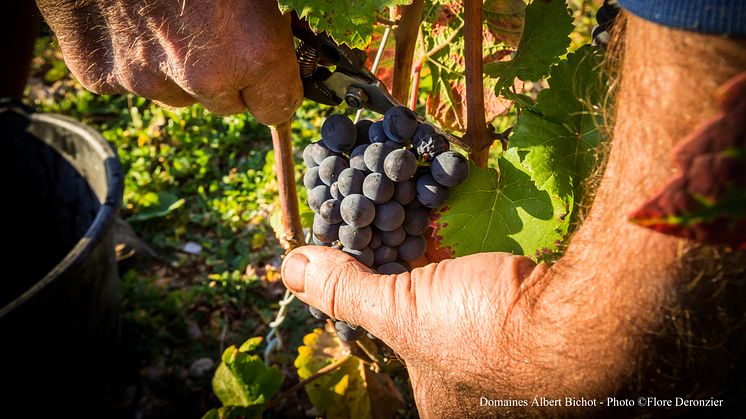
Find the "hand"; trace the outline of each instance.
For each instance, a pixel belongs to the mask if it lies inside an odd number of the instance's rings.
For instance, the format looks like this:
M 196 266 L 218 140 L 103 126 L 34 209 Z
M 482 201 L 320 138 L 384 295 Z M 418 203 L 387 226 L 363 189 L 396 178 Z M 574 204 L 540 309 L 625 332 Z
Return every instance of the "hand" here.
M 445 394 L 452 394 L 465 387 L 490 388 L 497 383 L 500 371 L 505 371 L 510 357 L 501 356 L 508 345 L 521 345 L 519 341 L 505 339 L 522 334 L 506 330 L 522 324 L 519 318 L 526 311 L 520 306 L 531 300 L 522 295 L 533 286 L 545 270 L 545 265 L 536 266 L 529 258 L 503 253 L 484 253 L 427 265 L 399 275 L 377 275 L 345 253 L 327 247 L 305 246 L 292 251 L 285 260 L 282 269 L 282 276 L 286 285 L 302 301 L 319 308 L 331 317 L 364 327 L 396 351 L 406 362 L 421 415 L 429 411 L 432 404 L 439 404 Z
M 170 106 L 186 106 L 197 101 L 216 114 L 235 114 L 249 110 L 260 123 L 272 125 L 287 121 L 303 99 L 302 88 L 295 56 L 289 16 L 282 16 L 275 0 L 213 0 L 177 1 L 159 0 L 145 1 L 123 0 L 37 0 L 39 8 L 58 39 L 67 64 L 72 72 L 87 89 L 99 93 L 120 93 L 128 91 Z

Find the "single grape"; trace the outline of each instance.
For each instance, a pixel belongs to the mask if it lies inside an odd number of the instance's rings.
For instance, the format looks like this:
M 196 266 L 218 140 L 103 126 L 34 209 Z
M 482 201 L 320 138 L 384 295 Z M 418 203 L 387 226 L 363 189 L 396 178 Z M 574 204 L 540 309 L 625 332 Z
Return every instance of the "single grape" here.
M 373 231 L 371 239 L 369 244 L 368 245 L 369 248 L 374 250 L 381 246 L 382 244 L 381 238 L 380 238 L 379 234 L 375 231 Z
M 448 189 L 437 182 L 435 180 L 432 175 L 428 174 L 419 178 L 417 182 L 417 198 L 425 207 L 434 208 L 440 207 L 444 203 L 448 196 Z
M 335 224 L 343 222 L 340 211 L 341 202 L 336 199 L 329 199 L 323 203 L 320 207 L 319 211 L 319 215 L 327 222 L 331 224 Z
M 400 245 L 404 241 L 406 237 L 406 233 L 402 226 L 396 229 L 391 231 L 380 231 L 380 235 L 383 243 L 388 246 L 396 247 Z
M 325 320 L 329 318 L 329 316 L 328 316 L 320 310 L 312 306 L 308 306 L 310 314 L 315 318 L 319 320 Z
M 356 142 L 357 131 L 355 125 L 347 116 L 340 114 L 335 114 L 328 117 L 323 123 L 321 128 L 322 140 L 329 149 L 336 152 L 343 153 L 351 151 Z
M 364 155 L 367 148 L 369 144 L 364 144 L 359 146 L 358 146 L 351 152 L 349 162 L 350 167 L 359 170 L 363 172 L 369 172 L 369 170 L 365 164 Z
M 316 186 L 325 185 L 319 176 L 319 166 L 315 166 L 308 169 L 304 175 L 303 182 L 306 189 L 310 191 Z
M 396 247 L 389 246 L 385 245 L 381 245 L 381 246 L 374 250 L 374 265 L 382 265 L 397 260 L 398 254 Z
M 367 147 L 364 153 L 364 161 L 366 166 L 371 172 L 384 173 L 384 163 L 385 159 L 395 148 L 390 146 L 388 142 L 386 143 L 373 143 Z
M 351 255 L 358 261 L 364 265 L 368 267 L 372 267 L 374 262 L 374 253 L 370 248 L 366 247 L 360 250 L 356 250 L 345 247 L 342 251 Z
M 312 229 L 314 236 L 324 243 L 331 243 L 338 240 L 338 235 L 340 224 L 331 224 L 326 222 L 319 214 L 315 214 Z
M 375 204 L 381 204 L 390 200 L 393 196 L 395 187 L 394 182 L 389 179 L 382 173 L 371 173 L 365 177 L 362 187 L 363 194 Z
M 310 143 L 303 149 L 303 153 L 302 154 L 304 163 L 309 169 L 318 165 L 315 161 L 313 157 L 313 150 L 315 147 L 315 143 Z
M 347 160 L 343 157 L 335 156 L 330 156 L 323 160 L 319 167 L 319 176 L 324 183 L 328 186 L 335 182 L 342 171 L 349 167 Z
M 384 114 L 383 127 L 387 137 L 401 144 L 408 144 L 418 125 L 415 114 L 409 108 L 402 106 L 396 106 L 391 108 Z
M 315 236 L 315 234 L 312 234 L 312 241 L 314 245 L 323 246 L 328 246 L 328 243 L 326 243 L 322 241 Z
M 427 244 L 425 238 L 420 234 L 416 235 L 408 235 L 401 245 L 398 246 L 398 257 L 403 260 L 408 261 L 414 260 L 424 255 L 426 250 Z
M 376 269 L 379 274 L 384 274 L 388 275 L 395 274 L 399 274 L 407 272 L 407 268 L 403 265 L 397 262 L 391 262 L 381 265 Z
M 369 141 L 371 144 L 376 143 L 383 143 L 390 140 L 386 135 L 383 128 L 383 121 L 377 121 L 372 124 L 369 129 L 368 135 L 369 137 Z
M 369 226 L 358 228 L 348 225 L 342 225 L 339 229 L 339 240 L 342 244 L 345 247 L 356 250 L 360 250 L 366 247 L 370 242 L 372 234 L 372 230 Z
M 393 199 L 403 205 L 406 205 L 416 200 L 416 182 L 413 180 L 406 180 L 408 181 L 396 182 L 395 185 L 395 189 Z
M 412 145 L 416 147 L 417 144 L 425 138 L 435 133 L 434 128 L 429 124 L 418 124 L 417 128 L 412 136 Z
M 463 182 L 469 173 L 469 167 L 467 159 L 459 153 L 454 151 L 447 151 L 438 155 L 434 160 L 431 167 L 432 176 L 440 184 L 447 187 L 453 187 Z
M 308 191 L 308 205 L 314 212 L 318 213 L 321 206 L 324 202 L 332 198 L 329 188 L 325 185 L 319 185 Z
M 392 231 L 400 227 L 404 221 L 405 216 L 405 212 L 402 206 L 397 202 L 392 200 L 376 206 L 376 214 L 372 223 L 380 230 L 386 232 Z
M 435 133 L 421 140 L 417 143 L 413 144 L 415 152 L 424 161 L 431 161 L 440 154 L 449 150 L 450 148 L 450 144 L 444 136 Z
M 419 208 L 423 207 L 422 203 L 417 199 L 414 199 L 409 203 L 405 205 L 404 204 L 405 209 L 415 208 Z M 416 193 L 416 182 L 415 184 L 415 195 Z
M 361 145 L 365 144 L 369 144 L 369 132 L 370 128 L 373 123 L 373 121 L 366 119 L 362 119 L 355 124 L 355 126 L 357 135 L 356 138 L 355 148 Z
M 313 147 L 312 152 L 313 159 L 319 166 L 327 157 L 334 156 L 342 156 L 342 154 L 333 151 L 326 147 L 323 142 L 320 141 L 313 144 L 316 145 Z
M 339 191 L 338 182 L 334 182 L 331 186 L 330 189 L 330 193 L 333 199 L 339 200 L 340 200 L 340 202 L 343 197 Z
M 428 211 L 420 207 L 421 208 L 409 208 L 405 209 L 405 217 L 403 226 L 407 234 L 412 235 L 418 235 L 423 233 L 427 230 L 429 223 L 429 216 Z
M 342 201 L 340 210 L 344 222 L 352 226 L 360 228 L 370 225 L 375 216 L 375 205 L 367 198 L 361 194 L 352 194 L 345 197 Z
M 352 342 L 357 340 L 361 338 L 366 332 L 362 327 L 353 326 L 345 322 L 339 321 L 335 321 L 335 327 L 338 337 L 344 342 Z
M 390 152 L 384 161 L 384 172 L 392 181 L 399 182 L 409 180 L 414 176 L 417 168 L 417 160 L 413 153 L 406 149 L 397 149 Z
M 361 194 L 363 190 L 363 183 L 366 176 L 363 172 L 353 168 L 348 168 L 343 171 L 340 174 L 337 182 L 339 190 L 343 197 L 353 194 Z

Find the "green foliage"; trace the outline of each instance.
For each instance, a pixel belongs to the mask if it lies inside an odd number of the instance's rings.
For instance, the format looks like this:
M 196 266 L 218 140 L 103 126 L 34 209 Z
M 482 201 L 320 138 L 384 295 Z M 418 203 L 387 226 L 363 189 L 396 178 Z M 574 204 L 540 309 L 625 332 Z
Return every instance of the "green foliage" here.
M 252 353 L 261 342 L 261 338 L 251 338 L 239 348 L 232 346 L 225 350 L 222 357 L 222 362 L 217 369 L 212 381 L 213 390 L 224 406 L 239 406 L 243 407 L 262 406 L 272 399 L 279 390 L 282 380 L 282 375 L 277 367 L 268 367 L 259 356 Z M 252 409 L 258 416 L 261 410 Z
M 538 253 L 554 252 L 566 233 L 569 225 L 568 208 L 558 199 L 536 187 L 531 177 L 521 163 L 516 149 L 510 149 L 498 158 L 498 169 L 481 169 L 471 164 L 470 174 L 464 183 L 452 189 L 450 197 L 444 207 L 436 213 L 437 228 L 434 234 L 438 235 L 439 246 L 451 250 L 454 256 L 463 256 L 476 253 L 498 251 L 524 255 L 531 255 Z
M 302 18 L 306 18 L 312 29 L 317 32 L 327 32 L 337 43 L 344 43 L 354 48 L 365 49 L 370 42 L 371 36 L 377 17 L 385 14 L 386 8 L 391 6 L 409 4 L 412 0 L 361 0 L 357 1 L 335 0 L 279 0 L 280 9 L 284 12 L 293 10 Z
M 570 43 L 569 36 L 573 28 L 572 19 L 568 13 L 566 3 L 562 0 L 535 0 L 526 7 L 526 14 L 525 25 L 517 51 L 511 60 L 492 63 L 485 66 L 484 70 L 485 74 L 498 79 L 495 88 L 495 93 L 499 95 L 502 90 L 512 86 L 516 77 L 524 81 L 538 81 L 548 73 L 551 65 L 557 61 L 559 57 L 565 53 Z

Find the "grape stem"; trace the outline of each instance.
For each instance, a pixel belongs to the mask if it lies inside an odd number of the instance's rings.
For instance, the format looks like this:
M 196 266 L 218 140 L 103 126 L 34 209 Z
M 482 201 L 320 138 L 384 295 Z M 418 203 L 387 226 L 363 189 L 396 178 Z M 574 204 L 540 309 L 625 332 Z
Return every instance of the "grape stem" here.
M 487 167 L 490 146 L 493 142 L 485 120 L 485 113 L 483 79 L 482 32 L 483 1 L 464 1 L 464 25 L 466 92 L 466 112 L 467 124 L 464 139 L 471 149 L 469 158 L 478 166 L 483 168 Z
M 283 231 L 280 241 L 286 253 L 305 244 L 303 230 L 300 217 L 298 196 L 296 191 L 295 170 L 292 150 L 291 131 L 291 121 L 289 120 L 276 126 L 270 126 L 275 158 L 275 168 L 277 176 L 279 198 L 281 210 L 281 216 Z
M 399 23 L 394 32 L 396 41 L 392 92 L 392 96 L 400 103 L 406 103 L 409 95 L 410 85 L 410 79 L 419 29 L 424 5 L 424 0 L 414 0 L 410 5 L 406 6 L 397 7 L 400 14 Z

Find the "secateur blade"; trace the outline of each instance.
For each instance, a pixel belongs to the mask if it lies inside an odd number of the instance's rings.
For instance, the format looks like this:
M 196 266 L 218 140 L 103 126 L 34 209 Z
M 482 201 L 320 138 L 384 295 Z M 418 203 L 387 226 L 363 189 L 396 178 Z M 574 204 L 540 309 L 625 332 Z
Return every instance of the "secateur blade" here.
M 344 102 L 350 107 L 356 109 L 364 108 L 383 114 L 389 109 L 400 104 L 389 92 L 384 83 L 380 80 L 365 67 L 366 55 L 363 51 L 335 43 L 326 33 L 315 34 L 305 22 L 292 13 L 292 28 L 294 36 L 300 40 L 296 53 L 304 89 L 304 97 L 318 103 L 335 106 Z M 471 148 L 460 139 L 434 125 L 434 130 L 445 137 L 451 142 L 468 151 Z M 417 115 L 419 123 L 428 123 L 424 117 Z

